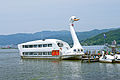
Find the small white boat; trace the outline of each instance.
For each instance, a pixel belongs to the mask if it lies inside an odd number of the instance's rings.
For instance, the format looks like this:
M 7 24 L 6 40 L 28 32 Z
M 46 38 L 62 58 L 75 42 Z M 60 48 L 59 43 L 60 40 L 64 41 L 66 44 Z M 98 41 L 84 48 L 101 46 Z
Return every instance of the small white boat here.
M 105 56 L 104 51 L 102 51 L 102 55 L 99 59 L 99 62 L 112 63 L 114 60 L 115 59 L 113 55 L 106 55 Z
M 74 16 L 73 15 L 70 19 L 70 31 L 72 36 L 73 42 L 74 43 L 72 48 L 69 47 L 71 46 L 67 45 L 69 44 L 61 40 L 54 39 L 50 39 L 40 40 L 32 41 L 24 43 L 18 45 L 19 53 L 20 51 L 20 56 L 23 58 L 45 58 L 52 59 L 50 58 L 59 59 L 78 59 L 82 58 L 82 55 L 84 55 L 83 49 L 81 45 L 80 44 L 74 29 L 74 25 L 73 23 L 74 21 L 78 21 L 80 19 L 78 19 Z
M 120 54 L 116 54 L 114 55 L 115 57 L 115 62 L 120 62 Z

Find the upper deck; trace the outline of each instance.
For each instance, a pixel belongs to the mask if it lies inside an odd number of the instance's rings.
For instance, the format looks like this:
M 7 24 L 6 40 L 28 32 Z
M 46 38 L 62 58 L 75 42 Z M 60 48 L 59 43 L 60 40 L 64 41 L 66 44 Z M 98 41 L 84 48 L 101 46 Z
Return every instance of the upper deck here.
M 69 44 L 61 40 L 53 39 L 47 39 L 45 40 L 40 40 L 32 41 L 24 43 L 18 45 L 18 47 L 21 51 L 22 48 L 22 50 L 26 50 L 30 49 L 30 51 L 33 50 L 39 50 L 37 49 L 42 50 L 44 51 L 45 49 L 45 51 L 49 49 L 50 50 L 56 49 L 54 50 L 62 48 L 63 49 L 67 48 L 68 49 L 71 47 L 68 45 Z

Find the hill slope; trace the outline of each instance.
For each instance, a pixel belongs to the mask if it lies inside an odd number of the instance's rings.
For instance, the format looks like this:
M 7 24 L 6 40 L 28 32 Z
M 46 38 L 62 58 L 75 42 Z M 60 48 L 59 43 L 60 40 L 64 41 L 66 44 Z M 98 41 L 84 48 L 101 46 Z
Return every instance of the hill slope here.
M 4 45 L 17 44 L 25 42 L 34 40 L 47 39 L 60 39 L 65 41 L 69 43 L 70 44 L 72 44 L 72 40 L 70 32 L 68 31 L 62 30 L 64 31 L 45 31 L 39 32 L 32 34 L 21 33 L 9 35 L 0 35 L 0 45 Z M 91 37 L 96 36 L 98 34 L 103 33 L 101 32 L 106 32 L 114 29 L 107 29 L 99 30 L 95 29 L 95 30 L 83 32 L 77 32 L 77 33 L 79 40 L 84 40 Z
M 97 35 L 84 41 L 83 45 L 84 44 L 93 45 L 103 45 L 104 43 L 104 39 L 106 43 L 111 44 L 113 40 L 116 40 L 117 44 L 120 44 L 120 27 L 119 29 L 108 31 L 110 32 L 105 32 Z M 106 34 L 106 38 L 104 38 L 104 34 Z

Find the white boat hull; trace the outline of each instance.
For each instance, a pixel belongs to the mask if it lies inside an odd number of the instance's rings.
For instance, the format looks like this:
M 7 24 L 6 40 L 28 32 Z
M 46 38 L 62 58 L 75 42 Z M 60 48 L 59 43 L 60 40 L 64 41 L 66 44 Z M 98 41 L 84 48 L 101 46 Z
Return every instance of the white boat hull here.
M 116 62 L 120 63 L 120 54 L 115 54 L 115 62 Z
M 111 63 L 114 61 L 110 59 L 99 59 L 99 62 Z
M 21 56 L 22 59 L 63 59 L 63 60 L 67 59 L 70 60 L 68 59 L 74 60 L 78 60 L 82 58 L 82 56 L 80 55 L 65 55 L 63 56 Z
M 67 59 L 70 60 L 68 59 L 73 60 L 79 60 L 83 57 L 80 55 L 64 55 L 66 56 L 62 56 L 63 61 L 64 60 Z
M 120 59 L 115 59 L 115 62 L 120 63 Z
M 102 62 L 111 63 L 115 60 L 114 56 L 110 55 L 107 55 L 103 56 L 103 55 L 99 58 L 99 62 Z
M 60 57 L 58 56 L 21 56 L 22 59 L 60 59 Z

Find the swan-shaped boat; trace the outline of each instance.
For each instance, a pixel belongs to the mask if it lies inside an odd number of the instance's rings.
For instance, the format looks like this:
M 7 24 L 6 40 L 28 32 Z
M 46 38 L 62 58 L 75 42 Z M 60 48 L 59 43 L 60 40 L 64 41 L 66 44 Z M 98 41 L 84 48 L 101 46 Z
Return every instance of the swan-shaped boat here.
M 40 40 L 32 41 L 20 44 L 18 44 L 18 48 L 20 53 L 21 58 L 43 58 L 54 59 L 52 58 L 57 59 L 80 59 L 84 53 L 83 54 L 83 49 L 81 45 L 80 44 L 75 32 L 74 28 L 74 24 L 73 24 L 74 22 L 80 20 L 78 19 L 74 16 L 73 15 L 70 19 L 70 31 L 72 36 L 73 42 L 74 43 L 72 48 L 71 49 L 68 43 L 61 40 L 55 39 L 50 39 Z
M 118 55 L 118 53 L 114 55 L 115 57 L 115 62 L 119 62 L 120 64 L 120 52 Z
M 112 63 L 115 59 L 116 58 L 112 55 L 107 55 L 103 52 L 105 51 L 102 51 L 102 55 L 99 59 L 99 62 Z
M 73 42 L 73 47 L 66 51 L 64 55 L 63 53 L 63 58 L 65 59 L 69 57 L 69 58 L 74 59 L 81 59 L 82 57 L 83 54 L 84 56 L 84 51 L 78 39 L 74 29 L 74 23 L 73 25 L 74 22 L 79 20 L 80 19 L 76 18 L 76 16 L 72 16 L 69 20 L 70 20 L 70 31 L 72 36 Z

